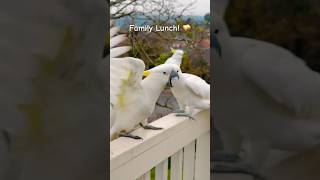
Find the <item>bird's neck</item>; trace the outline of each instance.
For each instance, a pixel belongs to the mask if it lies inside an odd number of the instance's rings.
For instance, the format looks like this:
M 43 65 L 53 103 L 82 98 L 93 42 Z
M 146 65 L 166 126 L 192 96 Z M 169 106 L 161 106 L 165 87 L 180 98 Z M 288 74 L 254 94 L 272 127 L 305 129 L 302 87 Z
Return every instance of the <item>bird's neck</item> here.
M 155 104 L 159 97 L 161 92 L 163 91 L 167 82 L 162 80 L 162 79 L 155 77 L 157 76 L 149 75 L 149 76 L 142 80 L 142 86 L 145 93 L 149 100 L 150 98 L 152 102 L 155 102 L 152 104 Z
M 214 62 L 215 71 L 217 71 L 227 68 L 231 70 L 239 63 L 239 59 L 242 57 L 236 57 L 235 46 L 233 42 L 233 38 L 228 34 L 226 33 L 220 36 L 222 37 L 219 40 L 220 46 L 221 44 L 222 54 L 220 58 L 216 52 L 214 55 L 213 64 Z
M 176 59 L 178 59 L 182 58 L 182 55 L 176 54 L 175 53 L 172 57 Z
M 184 78 L 182 74 L 178 75 L 180 76 L 179 79 L 173 79 L 172 82 L 173 88 L 184 88 L 185 86 L 185 82 Z

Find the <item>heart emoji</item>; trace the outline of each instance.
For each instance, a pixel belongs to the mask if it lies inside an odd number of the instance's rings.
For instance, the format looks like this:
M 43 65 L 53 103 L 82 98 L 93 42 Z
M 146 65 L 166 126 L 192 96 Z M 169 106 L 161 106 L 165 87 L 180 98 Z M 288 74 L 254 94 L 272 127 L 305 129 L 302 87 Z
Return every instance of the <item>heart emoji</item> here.
M 182 26 L 184 31 L 189 31 L 191 28 L 192 27 L 188 24 L 186 24 Z

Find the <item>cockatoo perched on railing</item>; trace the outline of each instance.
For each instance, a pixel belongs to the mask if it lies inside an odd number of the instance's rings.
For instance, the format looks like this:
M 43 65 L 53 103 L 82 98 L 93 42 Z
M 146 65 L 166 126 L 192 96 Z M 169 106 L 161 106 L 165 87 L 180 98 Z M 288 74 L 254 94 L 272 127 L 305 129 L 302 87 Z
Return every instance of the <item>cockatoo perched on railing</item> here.
M 29 0 L 17 2 L 9 1 L 1 2 L 0 9 L 1 14 L 0 27 L 0 45 L 1 49 L 0 56 L 0 75 L 1 79 L 0 98 L 0 180 L 71 180 L 106 179 L 106 139 L 105 135 L 107 114 L 105 100 L 108 95 L 106 83 L 100 74 L 106 26 L 105 0 L 80 0 L 76 1 L 68 0 Z M 107 69 L 103 69 L 106 75 Z
M 110 49 L 111 58 L 110 61 L 110 100 L 111 98 L 110 107 L 111 112 L 110 115 L 110 126 L 111 124 L 110 136 L 112 140 L 120 136 L 124 137 L 128 137 L 136 139 L 142 139 L 129 133 L 139 124 L 146 129 L 159 130 L 163 128 L 155 127 L 146 124 L 146 120 L 152 113 L 154 111 L 156 102 L 168 82 L 173 78 L 177 77 L 180 70 L 180 68 L 171 64 L 161 65 L 144 72 L 145 66 L 143 61 L 137 58 L 129 57 L 120 58 L 118 57 L 128 51 L 128 47 L 116 47 L 127 38 L 123 35 L 116 35 L 117 27 L 113 27 L 111 32 Z M 143 75 L 148 76 L 142 80 Z
M 188 116 L 192 118 L 196 110 L 202 110 L 210 108 L 210 85 L 198 76 L 192 74 L 184 73 L 183 74 L 180 70 L 179 74 L 179 78 L 173 78 L 169 84 L 171 86 L 171 90 L 179 105 L 179 109 L 176 115 L 179 116 Z M 181 65 L 184 52 L 178 49 L 173 51 L 173 55 L 166 60 L 165 64 L 173 64 L 179 66 Z
M 219 132 L 224 146 L 224 151 L 229 154 L 238 153 L 240 156 L 240 161 L 236 161 L 222 165 L 217 166 L 215 170 L 219 167 L 225 169 L 232 169 L 238 171 L 244 171 L 254 173 L 258 173 L 265 162 L 271 149 L 276 149 L 292 151 L 297 151 L 309 148 L 320 142 L 320 74 L 311 70 L 302 60 L 287 50 L 273 44 L 248 38 L 232 37 L 229 33 L 226 25 L 219 15 L 214 14 L 213 18 L 214 34 L 214 43 L 220 43 L 213 46 L 218 50 L 214 52 L 215 85 L 214 90 L 215 101 L 214 106 L 215 111 L 214 116 L 215 126 Z

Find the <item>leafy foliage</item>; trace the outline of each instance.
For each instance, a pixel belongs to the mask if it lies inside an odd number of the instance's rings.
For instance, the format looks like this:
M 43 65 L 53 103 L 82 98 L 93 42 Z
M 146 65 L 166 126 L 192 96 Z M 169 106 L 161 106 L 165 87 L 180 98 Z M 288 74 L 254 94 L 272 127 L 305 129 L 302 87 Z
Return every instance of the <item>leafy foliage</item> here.
M 130 56 L 139 58 L 144 60 L 147 69 L 151 68 L 158 65 L 163 64 L 168 58 L 172 56 L 171 48 L 182 49 L 185 53 L 183 57 L 183 62 L 181 67 L 183 72 L 191 73 L 199 76 L 210 82 L 209 73 L 209 63 L 210 59 L 209 54 L 210 48 L 208 44 L 205 48 L 202 44 L 202 41 L 210 39 L 209 34 L 209 24 L 206 24 L 204 20 L 202 23 L 197 23 L 190 19 L 185 20 L 181 19 L 177 19 L 176 23 L 171 23 L 163 21 L 159 24 L 165 25 L 178 24 L 181 28 L 183 24 L 189 24 L 193 27 L 191 30 L 186 32 L 182 30 L 179 32 L 134 32 L 129 34 L 130 44 L 132 46 L 132 50 L 129 53 Z M 128 25 L 123 25 L 123 31 L 124 33 L 128 30 Z

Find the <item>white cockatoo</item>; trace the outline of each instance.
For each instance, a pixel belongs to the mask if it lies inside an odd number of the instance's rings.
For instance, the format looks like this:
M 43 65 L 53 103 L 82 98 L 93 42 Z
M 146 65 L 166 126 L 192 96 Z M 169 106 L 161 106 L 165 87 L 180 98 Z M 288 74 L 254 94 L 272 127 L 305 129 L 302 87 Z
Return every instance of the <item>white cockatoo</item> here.
M 136 125 L 140 124 L 143 128 L 148 129 L 158 130 L 163 128 L 154 127 L 150 125 L 145 125 L 147 118 L 151 115 L 155 108 L 155 105 L 161 93 L 164 89 L 166 85 L 171 79 L 179 75 L 175 72 L 180 68 L 172 64 L 165 64 L 157 66 L 147 71 L 143 71 L 144 67 L 144 63 L 140 60 L 141 62 L 136 61 L 135 64 L 137 67 L 136 69 L 132 69 L 132 71 L 126 72 L 127 78 L 122 80 L 121 88 L 116 92 L 116 100 L 111 107 L 115 114 L 115 120 L 113 125 L 111 129 L 111 140 L 119 136 L 128 137 L 136 139 L 141 139 L 141 137 L 131 135 L 130 132 L 134 129 Z M 143 75 L 148 76 L 142 80 Z M 118 59 L 121 60 L 126 60 L 124 59 Z
M 179 105 L 179 110 L 177 111 L 177 115 L 180 116 L 186 115 L 192 117 L 196 110 L 202 110 L 210 108 L 210 85 L 205 81 L 201 78 L 193 74 L 183 73 L 179 69 L 178 73 L 179 77 L 172 79 L 169 85 L 171 86 L 171 90 Z M 165 64 L 174 64 L 180 67 L 182 61 L 182 57 L 184 53 L 183 50 L 173 50 L 174 54 L 169 58 L 165 62 Z
M 240 149 L 244 150 L 240 152 L 241 161 L 227 164 L 231 169 L 248 171 L 254 173 L 259 173 L 260 169 L 268 156 L 270 149 L 275 149 L 293 151 L 297 151 L 311 147 L 320 142 L 320 74 L 314 72 L 300 59 L 287 50 L 273 44 L 252 39 L 230 36 L 227 26 L 219 15 L 215 14 L 213 16 L 213 46 L 217 51 L 214 52 L 214 59 L 213 63 L 214 67 L 214 121 L 215 127 L 219 131 L 223 144 L 225 153 L 239 153 Z
M 179 68 L 171 64 L 161 65 L 144 72 L 145 66 L 143 61 L 137 58 L 127 57 L 120 58 L 118 57 L 128 51 L 129 47 L 125 46 L 115 47 L 117 46 L 126 39 L 125 35 L 115 35 L 118 31 L 118 27 L 113 27 L 110 35 L 110 52 L 111 56 L 110 63 L 110 128 L 111 126 L 110 135 L 111 140 L 112 140 L 120 136 L 133 138 L 138 140 L 142 137 L 131 135 L 130 132 L 139 124 L 146 129 L 159 130 L 163 128 L 154 127 L 150 125 L 146 125 L 147 119 L 152 113 L 154 110 L 156 102 L 158 98 L 168 82 L 173 78 L 177 76 L 176 72 Z M 148 76 L 142 80 L 143 75 Z
M 179 107 L 182 112 L 186 112 L 188 115 L 193 116 L 197 110 L 202 110 L 211 108 L 210 107 L 210 85 L 205 81 L 201 78 L 197 76 L 192 74 L 184 73 L 179 72 L 178 76 L 182 78 L 176 78 L 172 79 L 171 86 L 171 90 L 173 94 L 177 100 Z
M 88 1 L 84 0 L 75 1 L 67 0 L 31 0 L 18 2 L 11 1 L 1 2 L 0 9 L 1 14 L 0 27 L 0 44 L 1 48 L 0 59 L 0 82 L 1 86 L 0 91 L 0 180 L 72 180 L 105 179 L 107 175 L 106 170 L 107 159 L 106 154 L 107 148 L 105 132 L 106 132 L 107 106 L 105 100 L 108 95 L 106 83 L 100 73 L 105 39 L 106 21 L 105 1 L 99 0 Z M 103 69 L 105 75 L 108 69 Z

